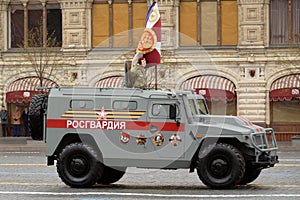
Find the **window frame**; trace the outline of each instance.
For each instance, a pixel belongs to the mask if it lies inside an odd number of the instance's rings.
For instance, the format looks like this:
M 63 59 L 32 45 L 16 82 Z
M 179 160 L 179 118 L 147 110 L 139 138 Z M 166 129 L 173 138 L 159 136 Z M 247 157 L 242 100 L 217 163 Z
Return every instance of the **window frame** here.
M 138 106 L 138 102 L 137 101 L 129 100 L 114 100 L 112 104 L 112 108 L 116 110 L 137 110 Z M 128 104 L 126 108 L 116 107 L 116 103 L 128 103 Z M 130 103 L 134 103 L 135 104 L 134 108 L 130 108 Z
M 93 26 L 92 29 L 92 48 L 99 48 L 103 49 L 112 48 L 133 49 L 132 48 L 137 46 L 139 44 L 135 41 L 136 39 L 134 33 L 133 28 L 140 29 L 142 29 L 137 31 L 142 33 L 141 30 L 144 30 L 145 26 L 144 24 L 142 27 L 134 27 L 136 26 L 135 21 L 135 17 L 136 11 L 135 6 L 139 5 L 139 6 L 143 7 L 142 3 L 146 7 L 144 11 L 143 9 L 143 14 L 144 18 L 146 17 L 147 9 L 148 9 L 148 5 L 146 0 L 137 0 L 131 3 L 128 3 L 128 1 L 121 0 L 117 0 L 110 4 L 108 2 L 98 1 L 100 0 L 95 0 L 93 4 L 93 7 L 98 4 L 107 5 L 108 19 L 107 17 L 108 23 L 108 27 L 104 27 L 107 28 L 108 36 L 106 39 L 100 41 L 104 43 L 101 45 L 97 44 L 97 39 L 94 34 L 95 34 L 95 31 Z M 127 33 L 124 33 L 127 31 L 120 32 L 116 35 L 123 36 L 119 34 L 127 34 L 126 39 L 127 37 L 127 46 L 121 46 L 123 45 L 118 46 L 113 37 L 115 33 L 114 26 L 113 22 L 115 21 L 114 16 L 114 8 L 116 8 L 119 6 L 113 6 L 116 4 L 126 4 L 128 7 L 128 11 L 127 9 L 128 16 L 126 16 L 128 19 L 127 25 L 128 27 Z M 92 7 L 92 18 L 94 21 L 91 23 L 96 23 L 93 13 L 95 10 L 94 11 Z M 139 38 L 142 36 L 140 35 L 137 37 Z
M 287 33 L 286 34 L 288 35 L 283 35 L 286 39 L 286 41 L 282 42 L 274 41 L 273 43 L 274 38 L 273 37 L 273 30 L 276 28 L 282 28 L 277 26 L 278 23 L 273 23 L 275 24 L 274 28 L 272 25 L 272 21 L 278 21 L 279 17 L 278 18 L 279 15 L 278 14 L 274 14 L 275 20 L 273 17 L 272 3 L 276 4 L 273 2 L 276 1 L 280 1 L 278 0 L 271 0 L 270 3 L 270 8 L 269 19 L 270 27 L 269 34 L 270 34 L 269 38 L 269 42 L 270 46 L 287 46 L 295 44 L 298 45 L 300 44 L 300 31 L 300 27 L 297 29 L 299 29 L 299 33 L 298 34 L 295 33 L 293 29 L 295 27 L 295 23 L 293 19 L 294 17 L 295 12 L 294 11 L 296 10 L 293 5 L 295 0 L 286 0 L 281 2 L 285 2 L 286 12 L 285 11 L 287 27 L 288 28 L 284 29 Z M 297 12 L 298 17 L 300 14 L 300 10 L 298 14 Z M 297 35 L 299 36 L 298 40 L 296 37 L 296 36 Z
M 159 119 L 170 119 L 169 112 L 171 104 L 172 105 L 176 105 L 176 118 L 180 118 L 180 107 L 177 103 L 173 102 L 161 102 L 155 101 L 157 102 L 152 102 L 150 105 L 150 110 L 149 114 L 151 116 L 149 116 L 150 118 Z M 162 115 L 154 115 L 153 112 L 153 107 L 155 106 L 158 105 L 169 106 L 169 110 L 167 110 L 167 114 L 166 116 Z
M 94 109 L 95 105 L 94 101 L 89 99 L 71 99 L 70 101 L 69 108 L 72 109 Z
M 178 35 L 178 44 L 180 48 L 184 48 L 198 46 L 198 45 L 202 46 L 206 48 L 221 48 L 219 47 L 226 48 L 236 48 L 238 45 L 238 39 L 239 35 L 238 30 L 238 5 L 236 1 L 234 0 L 205 0 L 203 1 L 197 1 L 196 12 L 196 23 L 195 27 L 196 31 L 196 37 L 195 45 L 182 45 L 181 42 L 181 38 L 180 33 Z M 217 38 L 214 44 L 207 44 L 203 45 L 202 42 L 202 27 L 201 23 L 202 17 L 202 13 L 201 11 L 203 2 L 209 2 L 216 3 L 216 11 L 217 17 L 216 15 L 217 25 L 216 30 Z M 222 22 L 222 2 L 230 2 L 228 1 L 236 2 L 236 9 L 237 7 L 236 13 L 237 13 L 236 17 L 237 21 L 236 26 L 236 36 L 234 44 L 224 44 L 222 40 L 222 35 L 224 31 L 222 28 L 224 25 Z M 180 27 L 180 20 L 181 22 L 180 13 L 180 5 L 179 7 L 179 22 L 178 20 L 179 26 L 179 32 L 180 32 L 181 32 Z M 179 2 L 184 2 L 184 3 L 188 2 L 195 3 L 193 0 L 183 0 Z
M 10 3 L 8 9 L 8 28 L 7 32 L 8 36 L 7 45 L 8 45 L 8 49 L 22 49 L 17 45 L 23 45 L 23 43 L 28 44 L 28 39 L 29 25 L 30 21 L 29 14 L 30 11 L 40 11 L 43 13 L 41 14 L 42 20 L 41 25 L 43 40 L 46 41 L 46 37 L 50 36 L 46 34 L 49 32 L 47 24 L 48 25 L 49 22 L 47 18 L 48 18 L 48 12 L 46 11 L 53 9 L 60 10 L 60 26 L 61 24 L 59 41 L 57 41 L 57 46 L 54 47 L 61 47 L 62 45 L 62 13 L 60 3 L 56 1 L 52 1 L 50 0 L 44 7 L 41 2 L 28 2 L 25 7 L 22 3 L 18 2 L 17 3 L 13 2 Z M 24 11 L 23 12 L 23 18 L 22 16 L 23 22 L 22 21 L 23 28 L 23 35 L 21 35 L 22 39 L 20 40 L 22 40 L 20 44 L 13 44 L 12 41 L 12 14 L 14 7 L 18 10 Z

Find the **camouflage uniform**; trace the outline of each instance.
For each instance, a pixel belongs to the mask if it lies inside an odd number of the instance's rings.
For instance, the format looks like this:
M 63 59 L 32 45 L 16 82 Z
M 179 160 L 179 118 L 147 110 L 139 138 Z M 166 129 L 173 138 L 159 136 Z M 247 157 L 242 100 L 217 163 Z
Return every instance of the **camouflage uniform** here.
M 145 70 L 142 66 L 138 65 L 134 65 L 130 72 L 129 79 L 129 86 L 136 88 L 146 89 L 147 87 L 147 79 Z

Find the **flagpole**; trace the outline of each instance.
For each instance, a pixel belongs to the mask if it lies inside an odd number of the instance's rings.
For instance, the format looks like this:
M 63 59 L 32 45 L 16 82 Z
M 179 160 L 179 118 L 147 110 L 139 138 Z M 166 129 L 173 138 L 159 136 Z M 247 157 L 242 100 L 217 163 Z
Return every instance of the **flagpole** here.
M 159 89 L 158 88 L 157 85 L 158 87 L 157 80 L 157 65 L 155 65 L 155 90 Z
M 155 90 L 159 89 L 158 88 L 157 77 L 157 65 L 155 65 Z M 152 1 L 156 3 L 158 2 L 155 0 Z

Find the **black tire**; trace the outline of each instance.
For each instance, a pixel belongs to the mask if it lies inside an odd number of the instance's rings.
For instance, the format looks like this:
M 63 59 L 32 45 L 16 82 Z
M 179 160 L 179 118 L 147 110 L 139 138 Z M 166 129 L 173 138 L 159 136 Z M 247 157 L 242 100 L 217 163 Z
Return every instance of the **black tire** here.
M 67 185 L 71 187 L 78 188 L 85 188 L 93 186 L 102 174 L 103 172 L 103 165 L 101 162 L 101 155 L 98 155 L 95 150 L 91 147 L 85 144 L 79 143 L 74 143 L 65 147 L 60 154 L 57 161 L 57 171 L 62 181 Z
M 113 168 L 106 166 L 104 166 L 104 168 L 102 176 L 98 179 L 97 183 L 102 184 L 109 184 L 114 183 L 118 181 L 122 178 L 126 171 L 126 168 Z
M 29 118 L 29 125 L 31 136 L 33 140 L 43 140 L 43 118 L 45 111 L 46 113 L 48 97 L 44 94 L 33 95 L 29 108 L 29 114 L 28 112 Z
M 261 167 L 254 166 L 249 163 L 250 164 L 246 164 L 246 167 L 244 175 L 239 184 L 241 185 L 245 185 L 252 182 L 257 179 L 260 174 L 262 169 L 261 168 Z
M 244 158 L 240 152 L 236 148 L 228 144 L 218 143 L 214 145 L 210 145 L 203 150 L 199 152 L 197 168 L 197 172 L 200 179 L 204 184 L 211 188 L 219 189 L 228 188 L 232 188 L 236 186 L 241 180 L 244 175 L 245 169 L 245 163 Z

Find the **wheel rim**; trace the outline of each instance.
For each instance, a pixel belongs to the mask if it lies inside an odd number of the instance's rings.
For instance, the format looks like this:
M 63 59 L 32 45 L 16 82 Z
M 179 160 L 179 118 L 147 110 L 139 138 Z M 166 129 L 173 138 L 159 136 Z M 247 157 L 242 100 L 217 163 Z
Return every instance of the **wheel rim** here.
M 210 175 L 218 179 L 227 177 L 230 174 L 231 170 L 231 164 L 229 160 L 225 156 L 221 155 L 217 155 L 210 159 L 210 160 L 208 163 L 208 167 Z
M 76 155 L 78 156 L 73 156 L 68 160 L 67 164 L 67 168 L 70 175 L 74 177 L 79 178 L 83 177 L 88 174 L 90 169 L 90 165 L 88 161 L 85 157 L 81 155 Z

